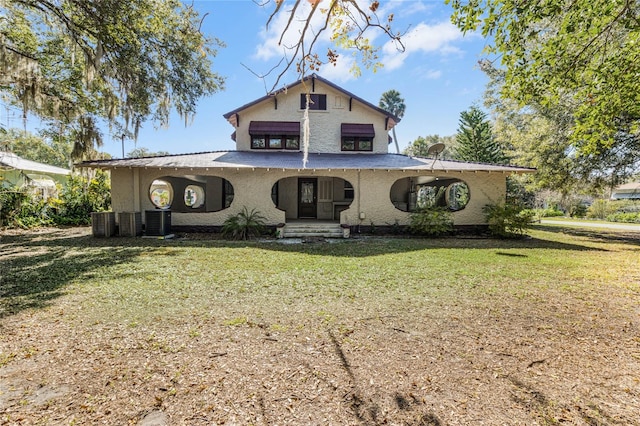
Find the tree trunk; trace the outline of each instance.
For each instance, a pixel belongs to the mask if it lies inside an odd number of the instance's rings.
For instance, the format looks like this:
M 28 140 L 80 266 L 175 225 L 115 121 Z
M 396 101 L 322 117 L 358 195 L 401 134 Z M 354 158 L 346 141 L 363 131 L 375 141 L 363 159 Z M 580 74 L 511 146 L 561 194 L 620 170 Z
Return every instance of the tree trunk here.
M 395 126 L 392 130 L 393 138 L 395 144 L 396 150 L 396 151 L 398 154 L 400 153 L 399 146 L 397 139 L 395 128 Z

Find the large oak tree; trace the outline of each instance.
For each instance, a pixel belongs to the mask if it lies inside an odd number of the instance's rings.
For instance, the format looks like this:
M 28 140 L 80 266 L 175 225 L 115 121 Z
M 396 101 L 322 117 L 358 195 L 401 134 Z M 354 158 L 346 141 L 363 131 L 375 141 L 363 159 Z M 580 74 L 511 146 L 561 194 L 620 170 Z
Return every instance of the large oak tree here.
M 203 19 L 194 9 L 178 0 L 141 0 L 131 1 L 109 0 L 14 0 L 4 3 L 0 11 L 0 90 L 15 104 L 45 120 L 50 120 L 55 127 L 74 139 L 74 156 L 79 156 L 101 142 L 100 125 L 106 121 L 114 134 L 136 137 L 138 129 L 148 119 L 159 125 L 167 125 L 171 111 L 175 110 L 187 123 L 195 112 L 198 100 L 223 88 L 223 79 L 212 71 L 212 59 L 222 42 L 205 37 L 199 29 Z
M 539 1 L 503 0 L 444 0 L 455 8 L 451 20 L 465 32 L 480 31 L 482 35 L 492 40 L 487 52 L 500 61 L 500 65 L 505 71 L 505 80 L 501 94 L 517 101 L 522 106 L 534 103 L 546 107 L 570 103 L 574 121 L 571 131 L 571 142 L 581 153 L 596 154 L 613 148 L 620 133 L 637 139 L 639 135 L 640 111 L 640 8 L 635 0 L 551 0 Z

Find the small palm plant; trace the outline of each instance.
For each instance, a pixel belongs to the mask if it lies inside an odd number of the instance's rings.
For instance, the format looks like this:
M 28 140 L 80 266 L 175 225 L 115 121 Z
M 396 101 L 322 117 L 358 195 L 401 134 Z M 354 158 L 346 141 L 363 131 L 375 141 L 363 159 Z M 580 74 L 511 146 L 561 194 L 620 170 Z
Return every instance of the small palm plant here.
M 260 214 L 256 209 L 248 210 L 246 206 L 241 210 L 243 211 L 228 217 L 223 224 L 222 233 L 224 237 L 237 240 L 246 240 L 251 237 L 259 236 L 264 230 L 265 225 L 264 222 L 266 218 Z

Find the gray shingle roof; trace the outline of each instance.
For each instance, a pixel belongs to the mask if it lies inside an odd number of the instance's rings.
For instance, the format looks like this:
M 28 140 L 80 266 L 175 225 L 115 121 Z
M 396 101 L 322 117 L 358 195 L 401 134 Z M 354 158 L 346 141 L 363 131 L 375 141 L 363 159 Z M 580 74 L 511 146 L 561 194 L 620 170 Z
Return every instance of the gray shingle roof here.
M 191 169 L 224 168 L 297 169 L 304 169 L 302 152 L 236 151 L 220 151 L 155 157 L 86 161 L 78 164 L 79 167 L 102 168 L 106 169 L 122 167 L 131 168 L 168 168 Z M 532 173 L 535 169 L 506 165 L 483 164 L 413 157 L 397 154 L 377 154 L 363 153 L 343 154 L 309 153 L 306 169 L 339 169 L 406 170 L 467 171 L 496 171 L 514 173 Z

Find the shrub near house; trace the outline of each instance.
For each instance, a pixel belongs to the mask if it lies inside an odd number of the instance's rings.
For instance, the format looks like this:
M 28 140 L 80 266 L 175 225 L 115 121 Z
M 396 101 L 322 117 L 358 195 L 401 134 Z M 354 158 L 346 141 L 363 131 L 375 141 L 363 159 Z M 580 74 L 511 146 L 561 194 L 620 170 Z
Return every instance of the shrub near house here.
M 0 226 L 24 228 L 57 225 L 86 225 L 90 223 L 90 213 L 94 211 L 104 211 L 110 209 L 110 185 L 108 174 L 99 171 L 94 178 L 90 179 L 77 175 L 69 175 L 67 184 L 57 190 L 61 198 L 50 198 L 44 199 L 39 192 L 32 191 L 27 187 L 0 188 Z

